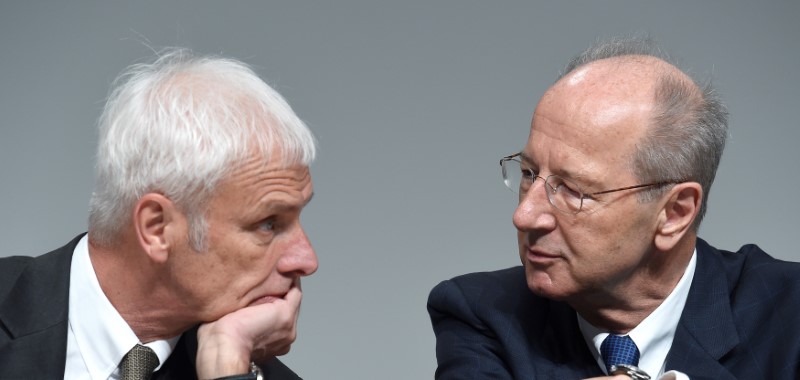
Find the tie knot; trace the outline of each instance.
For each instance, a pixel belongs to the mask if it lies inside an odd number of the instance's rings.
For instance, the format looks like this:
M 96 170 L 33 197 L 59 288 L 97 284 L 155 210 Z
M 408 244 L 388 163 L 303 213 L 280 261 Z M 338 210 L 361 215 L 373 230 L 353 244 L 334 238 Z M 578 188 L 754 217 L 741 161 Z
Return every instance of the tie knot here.
M 120 380 L 149 380 L 154 370 L 159 364 L 159 359 L 152 349 L 137 343 L 123 358 L 120 365 Z
M 631 338 L 627 335 L 623 336 L 611 334 L 601 344 L 601 355 L 609 373 L 612 365 L 625 364 L 636 366 L 638 366 L 639 358 L 640 354 L 638 348 Z

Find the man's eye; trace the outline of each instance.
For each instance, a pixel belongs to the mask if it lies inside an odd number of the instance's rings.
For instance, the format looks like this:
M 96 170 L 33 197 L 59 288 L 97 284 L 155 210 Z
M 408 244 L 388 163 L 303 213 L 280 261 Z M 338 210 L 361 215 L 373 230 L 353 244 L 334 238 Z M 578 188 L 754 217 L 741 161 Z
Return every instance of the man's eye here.
M 271 232 L 274 230 L 275 226 L 275 221 L 271 219 L 267 220 L 264 220 L 258 224 L 258 229 L 261 231 Z
M 582 197 L 582 194 L 577 190 L 569 185 L 565 183 L 561 183 L 556 190 L 557 191 L 563 192 L 564 195 L 574 198 L 579 199 Z

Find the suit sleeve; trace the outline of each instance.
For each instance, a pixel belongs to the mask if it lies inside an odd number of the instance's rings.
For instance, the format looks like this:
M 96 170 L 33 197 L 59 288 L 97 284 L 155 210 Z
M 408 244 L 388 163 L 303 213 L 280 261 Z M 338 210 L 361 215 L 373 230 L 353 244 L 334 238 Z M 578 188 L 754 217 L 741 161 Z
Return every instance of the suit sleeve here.
M 301 378 L 277 358 L 273 358 L 273 359 L 266 363 L 260 363 L 259 366 L 262 370 L 264 375 L 264 378 L 268 380 L 278 379 L 283 380 L 301 380 Z
M 436 353 L 438 365 L 435 375 L 436 380 L 463 379 L 513 379 L 503 359 L 505 357 L 504 350 L 494 331 L 478 315 L 480 304 L 480 297 L 468 298 L 464 290 L 455 281 L 449 280 L 438 284 L 430 293 L 427 305 L 436 339 Z M 477 289 L 475 294 L 480 294 Z

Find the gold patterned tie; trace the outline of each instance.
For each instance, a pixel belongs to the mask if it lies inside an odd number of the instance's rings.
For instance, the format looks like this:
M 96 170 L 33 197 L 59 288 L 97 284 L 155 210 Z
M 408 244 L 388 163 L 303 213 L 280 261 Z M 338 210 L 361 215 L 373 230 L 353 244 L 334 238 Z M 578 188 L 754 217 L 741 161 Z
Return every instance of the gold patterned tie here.
M 120 380 L 149 380 L 154 370 L 159 364 L 159 359 L 152 349 L 143 345 L 137 344 L 123 358 L 119 367 L 121 372 Z

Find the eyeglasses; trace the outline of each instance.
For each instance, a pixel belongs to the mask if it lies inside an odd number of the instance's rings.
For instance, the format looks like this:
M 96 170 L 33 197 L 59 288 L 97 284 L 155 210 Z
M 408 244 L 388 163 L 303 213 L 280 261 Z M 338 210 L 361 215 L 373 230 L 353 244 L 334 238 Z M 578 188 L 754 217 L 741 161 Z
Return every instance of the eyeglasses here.
M 543 179 L 545 184 L 544 188 L 548 199 L 552 206 L 561 211 L 567 213 L 576 214 L 581 211 L 584 199 L 590 198 L 599 195 L 634 189 L 675 184 L 684 181 L 665 181 L 631 186 L 590 193 L 585 193 L 574 183 L 562 177 L 552 174 L 546 178 L 539 176 L 536 172 L 522 164 L 518 157 L 522 152 L 504 157 L 500 160 L 504 182 L 508 188 L 518 194 L 525 195 L 538 177 Z

